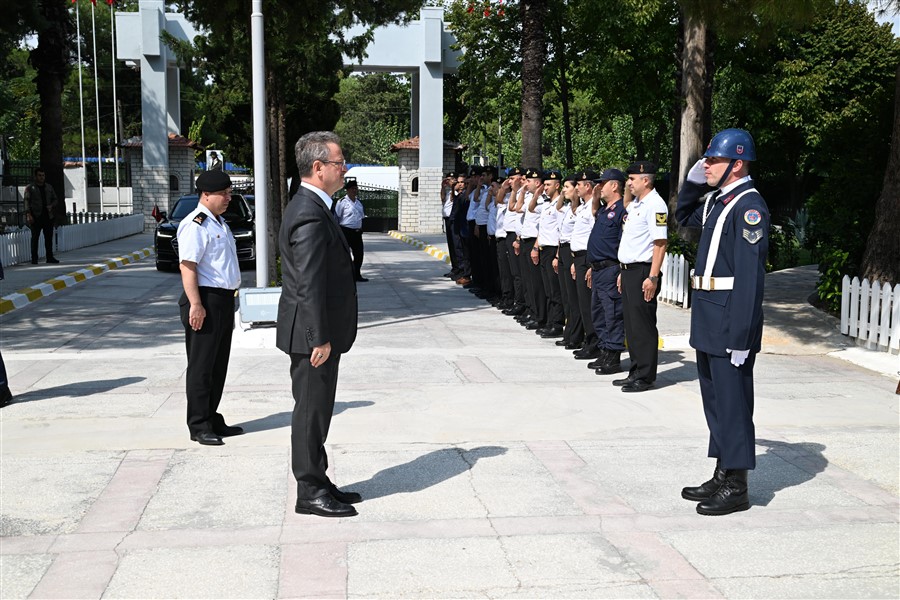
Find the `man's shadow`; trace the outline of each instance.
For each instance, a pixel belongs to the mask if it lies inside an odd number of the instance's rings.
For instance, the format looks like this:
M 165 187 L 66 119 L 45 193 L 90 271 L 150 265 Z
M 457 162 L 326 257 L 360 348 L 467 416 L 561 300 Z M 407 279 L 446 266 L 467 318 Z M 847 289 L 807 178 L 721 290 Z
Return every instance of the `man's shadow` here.
M 243 428 L 245 433 L 258 432 L 290 426 L 292 415 L 292 411 L 284 411 L 256 419 L 236 424 Z M 374 405 L 374 401 L 361 401 L 335 402 L 333 415 L 337 415 L 346 410 Z
M 367 480 L 349 484 L 345 487 L 358 492 L 367 500 L 397 494 L 421 491 L 466 472 L 472 469 L 478 460 L 502 455 L 507 452 L 507 448 L 495 446 L 483 446 L 467 450 L 457 447 L 437 450 L 416 458 L 410 462 L 385 469 L 380 471 Z
M 828 461 L 822 453 L 826 448 L 823 444 L 808 442 L 790 443 L 761 439 L 757 439 L 755 444 L 766 447 L 765 453 L 757 457 L 757 468 L 751 476 L 750 499 L 753 505 L 767 506 L 779 491 L 792 487 L 801 485 L 813 479 L 827 467 Z
M 56 386 L 49 388 L 37 389 L 14 395 L 13 404 L 48 399 L 66 397 L 75 398 L 105 393 L 123 387 L 144 381 L 146 377 L 125 377 L 117 379 L 86 381 Z

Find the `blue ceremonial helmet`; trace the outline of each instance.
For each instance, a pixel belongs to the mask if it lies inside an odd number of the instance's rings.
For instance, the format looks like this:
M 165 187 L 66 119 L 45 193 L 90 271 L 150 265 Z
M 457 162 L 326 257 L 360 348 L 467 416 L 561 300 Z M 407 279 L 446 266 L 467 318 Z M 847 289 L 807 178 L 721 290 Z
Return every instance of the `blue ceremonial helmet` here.
M 722 131 L 715 135 L 703 156 L 706 157 L 720 157 L 729 158 L 734 160 L 755 161 L 756 159 L 755 144 L 752 137 L 748 131 L 742 129 L 730 128 Z

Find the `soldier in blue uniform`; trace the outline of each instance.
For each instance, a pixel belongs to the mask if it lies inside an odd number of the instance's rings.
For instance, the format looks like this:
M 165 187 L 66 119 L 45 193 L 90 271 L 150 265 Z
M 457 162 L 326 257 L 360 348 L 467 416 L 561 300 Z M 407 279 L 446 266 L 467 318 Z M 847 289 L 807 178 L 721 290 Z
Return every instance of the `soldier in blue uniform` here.
M 599 178 L 600 196 L 605 205 L 598 209 L 588 242 L 587 256 L 590 267 L 587 272 L 588 283 L 591 289 L 591 314 L 601 356 L 588 365 L 597 375 L 621 373 L 621 357 L 625 340 L 622 296 L 616 284 L 620 271 L 617 255 L 626 213 L 623 200 L 623 194 L 626 177 L 622 171 L 612 168 L 604 171 Z
M 696 349 L 699 380 L 707 424 L 710 432 L 708 456 L 717 459 L 713 477 L 699 486 L 683 488 L 682 495 L 685 499 L 699 502 L 697 512 L 706 515 L 722 515 L 749 509 L 747 472 L 756 466 L 755 447 L 753 370 L 756 354 L 760 351 L 763 321 L 762 306 L 766 258 L 768 247 L 769 211 L 749 175 L 749 162 L 756 159 L 754 141 L 748 132 L 740 129 L 727 129 L 714 136 L 703 158 L 691 170 L 678 198 L 676 217 L 681 226 L 702 227 L 695 269 L 692 274 L 693 299 L 690 345 Z M 707 185 L 717 190 L 705 196 Z

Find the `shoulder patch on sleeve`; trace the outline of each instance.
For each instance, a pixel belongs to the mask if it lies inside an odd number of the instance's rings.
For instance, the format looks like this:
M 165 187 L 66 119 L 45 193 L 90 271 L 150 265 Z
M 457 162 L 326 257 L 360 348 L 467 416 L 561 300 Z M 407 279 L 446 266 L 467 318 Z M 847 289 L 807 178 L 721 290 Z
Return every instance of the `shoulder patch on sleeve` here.
M 762 219 L 761 213 L 755 209 L 749 209 L 744 214 L 744 221 L 749 225 L 754 226 L 759 225 Z
M 197 215 L 193 220 L 193 222 L 197 223 L 198 225 L 202 225 L 204 221 L 208 218 L 208 214 L 202 212 L 197 214 Z
M 763 237 L 763 233 L 762 229 L 751 229 L 743 228 L 743 238 L 751 244 L 755 244 L 759 242 Z
M 667 226 L 667 212 L 657 212 L 655 214 L 656 226 Z

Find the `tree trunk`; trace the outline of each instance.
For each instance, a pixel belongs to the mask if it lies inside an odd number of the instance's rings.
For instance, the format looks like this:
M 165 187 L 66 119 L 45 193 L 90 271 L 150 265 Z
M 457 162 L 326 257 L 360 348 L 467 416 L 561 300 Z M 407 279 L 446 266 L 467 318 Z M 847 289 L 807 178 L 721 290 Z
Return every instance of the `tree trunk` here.
M 679 171 L 681 133 L 682 101 L 684 38 L 684 9 L 680 7 L 679 14 L 681 25 L 677 33 L 675 57 L 675 92 L 671 112 L 671 116 L 673 120 L 672 141 L 672 151 L 670 167 L 670 181 L 674 181 Z M 670 214 L 674 214 L 677 203 L 678 186 L 670 184 L 668 203 Z M 670 220 L 674 223 L 674 219 Z
M 896 284 L 900 283 L 900 66 L 898 66 L 896 77 L 895 94 L 895 105 L 891 145 L 882 191 L 875 208 L 875 222 L 869 235 L 863 257 L 860 271 L 865 278 Z
M 544 87 L 543 70 L 546 57 L 546 45 L 543 25 L 547 11 L 546 0 L 529 0 L 524 4 L 521 48 L 522 66 L 522 165 L 528 168 L 542 168 L 542 118 Z
M 681 116 L 679 155 L 679 172 L 672 189 L 679 191 L 688 171 L 702 154 L 705 107 L 704 103 L 706 92 L 706 49 L 707 29 L 706 24 L 700 15 L 690 11 L 685 11 L 683 17 L 684 40 L 682 70 L 682 92 L 684 100 Z
M 68 5 L 64 0 L 40 2 L 40 13 L 45 22 L 43 27 L 38 33 L 38 46 L 31 52 L 30 60 L 37 73 L 36 83 L 40 99 L 40 162 L 46 173 L 46 180 L 55 190 L 59 198 L 64 202 L 62 99 L 63 88 L 69 69 L 68 58 L 69 38 L 72 32 L 72 25 Z M 66 210 L 64 206 L 55 213 L 55 221 L 57 225 L 64 224 L 66 220 Z
M 560 101 L 562 105 L 563 127 L 565 150 L 565 161 L 566 169 L 571 171 L 574 167 L 572 140 L 569 87 L 567 75 L 568 62 L 566 61 L 565 42 L 562 22 L 556 19 L 553 37 L 559 75 Z

